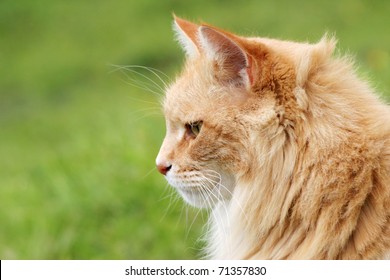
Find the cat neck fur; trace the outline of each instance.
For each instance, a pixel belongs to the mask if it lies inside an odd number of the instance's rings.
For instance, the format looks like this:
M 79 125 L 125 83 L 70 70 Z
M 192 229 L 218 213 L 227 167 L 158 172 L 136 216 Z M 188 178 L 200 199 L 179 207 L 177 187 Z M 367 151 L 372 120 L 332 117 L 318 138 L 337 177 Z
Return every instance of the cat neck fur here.
M 292 125 L 271 124 L 268 129 L 251 137 L 252 154 L 259 156 L 253 158 L 251 174 L 239 177 L 232 200 L 217 206 L 210 218 L 211 227 L 208 254 L 210 258 L 221 259 L 251 258 L 262 259 L 342 259 L 383 258 L 389 250 L 389 220 L 390 194 L 389 167 L 390 141 L 389 109 L 373 94 L 369 86 L 355 75 L 350 58 L 332 58 L 332 52 L 336 41 L 325 38 L 311 48 L 306 45 L 293 46 L 297 77 L 294 92 L 298 105 L 294 113 L 297 117 Z M 272 133 L 266 136 L 262 133 Z

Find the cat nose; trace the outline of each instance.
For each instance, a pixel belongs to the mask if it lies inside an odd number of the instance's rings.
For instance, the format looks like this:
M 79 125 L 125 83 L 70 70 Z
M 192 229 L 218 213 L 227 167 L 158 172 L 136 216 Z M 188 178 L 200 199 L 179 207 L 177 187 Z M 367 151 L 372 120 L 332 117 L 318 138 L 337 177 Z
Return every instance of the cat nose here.
M 157 163 L 157 168 L 160 173 L 165 176 L 167 173 L 172 167 L 173 166 L 167 163 L 159 163 L 158 165 Z

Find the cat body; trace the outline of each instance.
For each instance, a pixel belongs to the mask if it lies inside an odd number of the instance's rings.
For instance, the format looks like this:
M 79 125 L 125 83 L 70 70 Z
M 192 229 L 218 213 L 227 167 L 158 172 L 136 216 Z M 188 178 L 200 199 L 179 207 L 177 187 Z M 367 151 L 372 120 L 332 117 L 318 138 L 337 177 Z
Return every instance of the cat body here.
M 316 44 L 299 43 L 262 38 L 241 37 L 208 25 L 198 25 L 176 17 L 174 24 L 179 41 L 188 55 L 182 73 L 167 91 L 164 101 L 164 112 L 167 124 L 167 133 L 156 161 L 159 170 L 190 205 L 212 209 L 209 225 L 207 256 L 214 259 L 382 259 L 390 252 L 390 108 L 380 101 L 368 84 L 357 77 L 350 58 L 332 56 L 336 44 L 334 39 L 325 37 Z

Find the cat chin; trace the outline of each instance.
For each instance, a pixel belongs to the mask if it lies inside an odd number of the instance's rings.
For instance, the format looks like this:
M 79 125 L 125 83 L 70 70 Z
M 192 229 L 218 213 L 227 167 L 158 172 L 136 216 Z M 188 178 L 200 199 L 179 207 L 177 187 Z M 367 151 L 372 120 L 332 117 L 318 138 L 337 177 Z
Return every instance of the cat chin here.
M 225 172 L 208 169 L 207 171 L 197 171 L 178 173 L 174 169 L 167 174 L 166 178 L 169 184 L 174 187 L 181 196 L 185 202 L 194 207 L 199 208 L 206 208 L 210 209 L 220 202 L 228 201 L 231 199 L 235 183 L 233 175 Z
M 208 208 L 212 208 L 215 203 L 216 202 L 208 201 L 203 197 L 202 196 L 200 192 L 188 191 L 180 189 L 177 190 L 185 202 L 190 205 L 197 208 L 202 208 L 206 209 Z
M 226 187 L 222 188 L 219 186 L 214 186 L 212 189 L 208 188 L 207 191 L 204 187 L 193 186 L 191 187 L 175 187 L 178 192 L 181 196 L 185 202 L 192 206 L 197 208 L 210 209 L 214 208 L 214 206 L 221 202 L 226 202 L 230 200 L 232 195 L 231 191 L 227 190 Z
M 182 188 L 176 188 L 178 192 L 186 203 L 194 207 L 207 209 L 208 208 L 213 208 L 217 202 L 221 200 L 223 198 L 217 198 L 219 199 L 215 198 L 221 195 L 217 194 L 210 194 L 206 196 L 204 191 L 197 187 L 186 187 Z

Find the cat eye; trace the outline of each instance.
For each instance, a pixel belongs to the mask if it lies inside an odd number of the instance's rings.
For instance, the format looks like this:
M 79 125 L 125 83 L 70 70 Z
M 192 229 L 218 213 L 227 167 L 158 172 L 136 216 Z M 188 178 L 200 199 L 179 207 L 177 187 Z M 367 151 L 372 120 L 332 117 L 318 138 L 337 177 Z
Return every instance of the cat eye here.
M 198 121 L 194 122 L 188 123 L 185 125 L 186 131 L 186 135 L 191 137 L 194 138 L 199 134 L 203 123 L 202 121 Z

